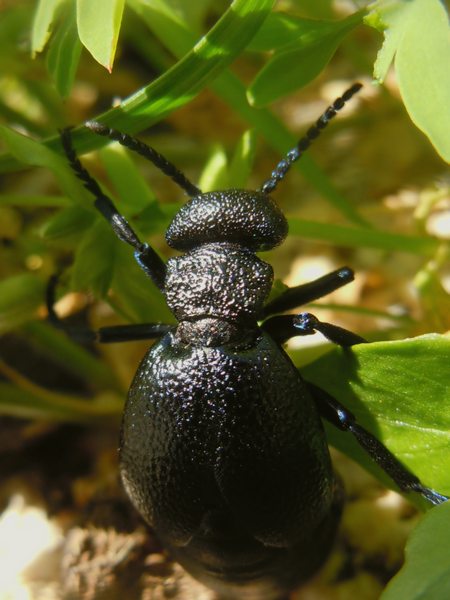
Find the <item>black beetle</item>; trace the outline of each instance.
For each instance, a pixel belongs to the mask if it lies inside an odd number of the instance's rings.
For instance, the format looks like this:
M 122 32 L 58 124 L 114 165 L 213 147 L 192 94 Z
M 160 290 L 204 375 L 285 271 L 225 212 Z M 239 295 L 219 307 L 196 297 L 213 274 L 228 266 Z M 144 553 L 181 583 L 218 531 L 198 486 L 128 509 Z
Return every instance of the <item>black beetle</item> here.
M 164 263 L 150 246 L 142 242 L 79 161 L 72 147 L 69 130 L 62 133 L 63 147 L 75 173 L 94 196 L 96 206 L 120 238 L 134 248 L 136 260 L 163 293 L 179 325 L 148 324 L 111 327 L 90 333 L 100 341 L 122 341 L 130 339 L 161 338 L 144 357 L 130 388 L 121 431 L 120 454 L 122 480 L 132 502 L 175 558 L 191 573 L 225 598 L 278 600 L 313 574 L 327 557 L 338 523 L 343 500 L 341 485 L 333 473 L 321 416 L 343 430 L 348 430 L 404 492 L 416 491 L 436 505 L 448 498 L 424 486 L 379 441 L 355 422 L 354 416 L 326 392 L 302 379 L 281 345 L 289 338 L 319 331 L 331 341 L 345 347 L 366 341 L 347 330 L 320 321 L 309 313 L 273 316 L 322 296 L 353 280 L 353 271 L 344 267 L 308 284 L 286 290 L 282 295 L 264 305 L 273 284 L 273 269 L 254 254 L 280 244 L 287 235 L 287 221 L 269 194 L 328 122 L 362 86 L 355 84 L 333 103 L 286 156 L 258 191 L 234 189 L 203 193 L 152 147 L 95 122 L 86 123 L 91 131 L 115 140 L 144 156 L 179 185 L 192 198 L 177 213 L 165 235 L 169 246 L 185 253 Z M 60 325 L 53 307 L 55 280 L 49 288 L 48 305 L 51 320 Z

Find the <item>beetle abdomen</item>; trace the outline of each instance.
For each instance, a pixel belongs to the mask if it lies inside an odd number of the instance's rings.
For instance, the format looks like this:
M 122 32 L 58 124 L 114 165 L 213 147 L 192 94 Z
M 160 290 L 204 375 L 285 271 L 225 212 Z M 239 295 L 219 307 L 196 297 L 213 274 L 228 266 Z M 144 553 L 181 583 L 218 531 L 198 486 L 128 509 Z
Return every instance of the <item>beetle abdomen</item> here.
M 131 387 L 123 421 L 121 451 L 121 471 L 125 487 L 138 509 L 185 566 L 198 577 L 237 582 L 273 578 L 274 565 L 293 561 L 293 557 L 302 554 L 301 579 L 305 578 L 311 562 L 309 558 L 321 532 L 335 526 L 335 516 L 331 508 L 335 498 L 335 484 L 326 443 L 315 407 L 295 368 L 283 351 L 262 331 L 253 347 L 247 348 L 189 346 L 179 341 L 175 334 L 169 334 L 151 349 L 141 364 Z M 325 550 L 314 557 L 314 570 L 323 558 Z M 294 577 L 284 572 L 283 578 Z

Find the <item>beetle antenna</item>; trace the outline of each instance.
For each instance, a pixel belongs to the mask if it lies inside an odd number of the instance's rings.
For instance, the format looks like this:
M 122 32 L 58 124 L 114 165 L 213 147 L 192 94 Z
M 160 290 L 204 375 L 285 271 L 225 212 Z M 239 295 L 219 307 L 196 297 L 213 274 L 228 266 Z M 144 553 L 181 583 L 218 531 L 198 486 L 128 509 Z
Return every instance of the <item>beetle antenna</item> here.
M 162 172 L 169 177 L 191 197 L 199 195 L 202 193 L 200 189 L 187 179 L 185 175 L 162 155 L 150 146 L 135 138 L 129 135 L 108 127 L 96 121 L 89 121 L 84 124 L 89 130 L 97 134 L 118 142 L 122 145 L 142 156 L 153 163 Z
M 287 152 L 286 156 L 280 161 L 272 172 L 270 178 L 264 182 L 259 191 L 269 194 L 277 187 L 278 182 L 282 180 L 294 162 L 297 161 L 310 146 L 313 141 L 318 137 L 323 129 L 327 126 L 329 122 L 344 106 L 363 86 L 359 83 L 355 83 L 338 98 L 329 106 L 319 118 L 314 125 L 310 127 L 305 136 L 300 139 L 295 147 Z

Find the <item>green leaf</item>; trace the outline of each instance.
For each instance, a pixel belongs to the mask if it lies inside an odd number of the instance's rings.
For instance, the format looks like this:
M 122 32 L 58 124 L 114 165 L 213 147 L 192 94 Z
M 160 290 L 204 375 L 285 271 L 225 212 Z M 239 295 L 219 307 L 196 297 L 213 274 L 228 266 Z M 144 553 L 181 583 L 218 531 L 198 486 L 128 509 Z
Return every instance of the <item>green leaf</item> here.
M 247 130 L 241 137 L 236 148 L 228 167 L 228 187 L 243 188 L 247 186 L 248 180 L 251 174 L 256 151 L 256 135 L 254 130 Z
M 43 419 L 53 421 L 91 423 L 96 420 L 103 424 L 108 419 L 116 420 L 122 409 L 122 404 L 116 395 L 111 394 L 100 396 L 93 402 L 88 402 L 84 399 L 50 392 L 32 384 L 22 389 L 12 384 L 0 382 L 0 413 L 22 418 L 33 419 Z
M 0 125 L 0 137 L 5 143 L 13 155 L 20 161 L 28 165 L 44 167 L 50 169 L 56 177 L 61 188 L 68 197 L 73 198 L 87 199 L 87 194 L 80 183 L 70 169 L 65 158 L 44 145 L 26 136 L 22 135 L 11 129 Z M 92 204 L 91 200 L 88 205 Z
M 114 275 L 111 286 L 112 291 L 111 302 L 116 310 L 128 320 L 134 322 L 173 322 L 174 318 L 167 305 L 161 292 L 139 266 L 134 259 L 131 249 L 124 244 L 120 244 L 117 249 Z
M 118 38 L 124 7 L 124 0 L 85 0 L 77 0 L 77 19 L 78 31 L 81 42 L 98 62 L 111 72 L 117 45 Z
M 376 248 L 388 251 L 404 252 L 426 256 L 433 256 L 439 246 L 438 240 L 430 237 L 410 236 L 372 229 L 352 227 L 334 224 L 330 224 L 304 220 L 291 217 L 288 221 L 290 234 L 304 238 L 316 240 L 335 245 L 346 247 Z
M 247 95 L 250 103 L 255 106 L 263 106 L 284 96 L 307 84 L 319 74 L 330 60 L 344 37 L 362 21 L 362 13 L 355 13 L 342 20 L 334 22 L 309 21 L 304 19 L 299 21 L 298 37 L 293 41 L 281 47 L 260 71 L 250 86 Z
M 114 265 L 117 247 L 120 243 L 115 236 L 109 225 L 102 217 L 98 217 L 96 221 L 87 232 L 84 237 L 77 250 L 72 275 L 72 279 L 71 284 L 74 289 L 92 289 L 96 295 L 102 298 L 105 296 L 109 289 L 114 271 Z
M 67 371 L 72 373 L 88 383 L 90 388 L 95 387 L 102 390 L 114 388 L 121 389 L 110 366 L 89 351 L 82 347 L 79 343 L 72 340 L 64 333 L 45 321 L 30 321 L 23 326 L 24 334 L 28 342 L 32 343 L 37 352 L 50 358 L 54 363 L 59 364 Z
M 220 189 L 227 187 L 227 168 L 228 162 L 226 154 L 222 146 L 215 147 L 206 164 L 199 179 L 198 187 L 204 192 Z
M 44 288 L 44 284 L 39 278 L 32 274 L 27 273 L 14 276 L 0 282 L 0 332 L 2 333 L 14 329 L 19 325 L 35 317 L 35 310 L 43 303 Z
M 365 20 L 368 24 L 384 32 L 385 40 L 377 58 L 374 69 L 374 77 L 382 83 L 394 58 L 400 92 L 410 117 L 417 127 L 425 133 L 445 161 L 450 162 L 450 110 L 450 70 L 448 66 L 450 58 L 450 32 L 448 14 L 440 0 L 379 0 L 371 6 L 371 12 Z
M 53 24 L 56 18 L 60 6 L 63 4 L 64 0 L 39 0 L 35 16 L 34 15 L 31 39 L 31 45 L 33 58 L 38 52 L 43 50 L 50 36 Z
M 179 37 L 184 50 L 187 54 L 172 67 L 150 84 L 123 101 L 121 105 L 108 111 L 96 119 L 109 126 L 132 134 L 147 128 L 162 119 L 168 114 L 188 102 L 194 97 L 236 58 L 260 26 L 271 10 L 274 0 L 234 0 L 228 9 L 207 34 L 200 39 L 189 52 L 186 47 L 185 36 Z M 106 144 L 105 139 L 93 134 L 83 126 L 73 130 L 74 144 L 80 154 Z M 11 169 L 17 169 L 17 162 L 4 155 L 0 160 L 0 172 Z M 58 136 L 45 141 L 46 146 L 60 150 L 61 146 Z M 148 7 L 134 0 L 130 4 L 137 11 Z M 98 3 L 89 2 L 94 7 Z
M 119 210 L 127 216 L 135 214 L 147 208 L 156 202 L 155 197 L 137 167 L 135 162 L 131 159 L 129 154 L 123 147 L 118 144 L 112 144 L 102 149 L 100 155 L 107 172 L 109 178 L 112 182 L 119 196 L 120 200 L 117 204 Z
M 361 344 L 347 350 L 337 349 L 301 369 L 302 376 L 326 390 L 351 411 L 356 417 L 358 422 L 378 438 L 414 473 L 428 486 L 444 494 L 450 494 L 450 392 L 448 384 L 450 372 L 450 337 L 433 334 L 401 341 Z M 386 482 L 386 477 L 373 463 L 350 435 L 327 426 L 327 434 L 332 444 L 359 462 Z
M 50 240 L 55 240 L 63 238 L 82 232 L 94 221 L 95 217 L 94 213 L 79 206 L 70 206 L 60 211 L 53 216 L 45 223 L 40 232 L 43 238 Z
M 391 580 L 381 597 L 381 600 L 447 600 L 450 596 L 450 538 L 449 534 L 450 512 L 450 501 L 436 507 L 427 513 L 413 532 L 407 543 L 405 551 L 405 564 L 398 574 Z
M 60 25 L 52 40 L 47 57 L 47 67 L 55 82 L 56 88 L 62 97 L 66 97 L 70 93 L 80 58 L 82 47 L 78 35 L 74 10 L 68 10 L 61 21 Z

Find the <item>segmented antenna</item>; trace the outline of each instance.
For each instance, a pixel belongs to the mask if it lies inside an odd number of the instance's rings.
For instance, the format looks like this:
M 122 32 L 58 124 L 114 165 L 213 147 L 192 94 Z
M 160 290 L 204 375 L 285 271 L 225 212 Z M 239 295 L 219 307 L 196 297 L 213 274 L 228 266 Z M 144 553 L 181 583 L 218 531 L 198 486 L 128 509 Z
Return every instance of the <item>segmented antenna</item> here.
M 103 125 L 95 121 L 89 121 L 84 124 L 88 129 L 97 134 L 118 142 L 122 145 L 142 156 L 153 163 L 156 167 L 169 177 L 191 197 L 201 194 L 201 190 L 188 180 L 185 175 L 163 156 L 150 146 L 136 139 L 129 135 Z
M 285 157 L 280 161 L 272 172 L 270 178 L 264 182 L 259 191 L 269 194 L 277 187 L 279 181 L 283 179 L 293 163 L 299 159 L 330 121 L 344 106 L 363 86 L 359 83 L 355 83 L 338 98 L 333 102 L 318 119 L 315 124 L 310 127 L 305 136 L 300 139 L 296 146 L 287 153 Z

